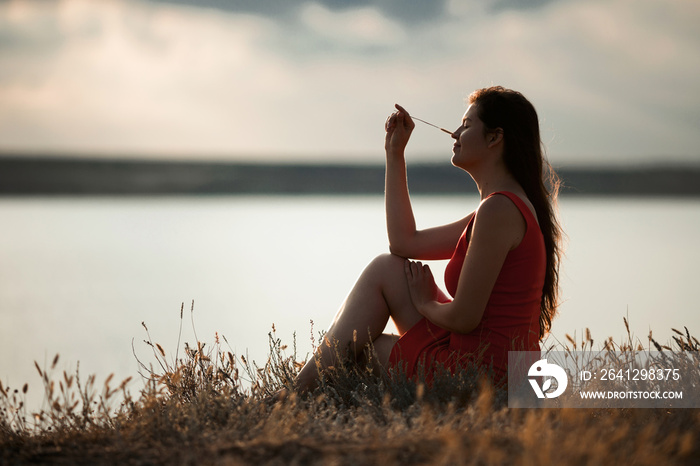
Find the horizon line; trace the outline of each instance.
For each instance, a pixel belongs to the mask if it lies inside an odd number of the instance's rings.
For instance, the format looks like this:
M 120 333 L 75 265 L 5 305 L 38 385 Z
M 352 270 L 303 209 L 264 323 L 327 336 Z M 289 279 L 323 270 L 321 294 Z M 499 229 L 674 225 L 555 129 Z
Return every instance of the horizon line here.
M 229 158 L 206 156 L 175 156 L 147 154 L 139 155 L 132 153 L 105 152 L 96 154 L 41 151 L 9 151 L 0 149 L 0 161 L 19 160 L 41 162 L 119 163 L 172 164 L 200 165 L 279 166 L 319 166 L 384 167 L 385 161 L 374 162 L 361 158 L 354 161 L 347 156 L 330 156 L 327 160 L 303 158 L 295 159 L 291 156 L 277 155 L 261 155 L 257 156 L 234 154 Z M 616 161 L 608 163 L 579 161 L 566 163 L 558 163 L 548 160 L 555 170 L 589 170 L 602 171 L 668 169 L 700 169 L 700 154 L 697 160 L 682 160 L 668 157 L 630 162 Z M 433 160 L 425 155 L 414 154 L 407 157 L 407 164 L 414 166 L 435 166 L 450 165 L 449 160 Z

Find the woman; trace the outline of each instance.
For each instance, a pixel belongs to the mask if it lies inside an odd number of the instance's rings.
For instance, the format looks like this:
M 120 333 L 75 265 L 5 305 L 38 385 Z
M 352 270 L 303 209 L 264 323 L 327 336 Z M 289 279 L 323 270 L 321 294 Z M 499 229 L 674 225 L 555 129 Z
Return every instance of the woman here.
M 490 367 L 499 381 L 506 375 L 508 350 L 539 351 L 539 342 L 550 329 L 557 303 L 560 230 L 553 209 L 558 189 L 558 179 L 543 157 L 536 111 L 522 94 L 499 86 L 475 91 L 469 98 L 469 106 L 460 125 L 451 136 L 455 139 L 451 164 L 470 173 L 479 190 L 481 202 L 475 211 L 454 223 L 417 231 L 408 190 L 404 152 L 415 125 L 407 111 L 400 106 L 387 120 L 385 144 L 386 156 L 385 205 L 391 254 L 380 255 L 367 266 L 338 312 L 326 335 L 329 342 L 337 342 L 339 350 L 357 356 L 370 341 L 383 367 L 402 367 L 409 377 L 416 376 L 422 366 L 428 374 L 440 364 L 452 370 L 471 362 Z M 428 266 L 408 259 L 450 259 L 444 276 L 449 297 L 437 287 Z M 314 386 L 318 378 L 317 364 L 312 357 L 297 376 L 297 388 L 303 392 Z M 321 344 L 317 356 L 321 366 L 333 365 L 336 352 L 334 345 Z M 382 334 L 389 317 L 393 320 L 401 336 Z

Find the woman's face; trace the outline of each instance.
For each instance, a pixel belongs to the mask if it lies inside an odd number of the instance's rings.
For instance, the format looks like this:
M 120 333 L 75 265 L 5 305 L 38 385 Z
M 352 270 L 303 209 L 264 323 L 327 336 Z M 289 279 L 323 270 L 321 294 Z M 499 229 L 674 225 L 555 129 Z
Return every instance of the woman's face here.
M 452 164 L 465 170 L 474 164 L 479 162 L 487 151 L 488 146 L 486 134 L 484 132 L 484 125 L 477 115 L 477 110 L 475 105 L 470 105 L 463 117 L 462 124 L 451 136 L 456 140 L 453 150 Z

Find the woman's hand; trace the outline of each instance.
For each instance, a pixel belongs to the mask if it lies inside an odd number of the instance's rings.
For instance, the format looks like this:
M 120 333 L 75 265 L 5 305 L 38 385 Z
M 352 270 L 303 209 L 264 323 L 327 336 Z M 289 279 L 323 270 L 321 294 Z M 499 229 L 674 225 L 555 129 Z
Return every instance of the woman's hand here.
M 438 289 L 436 285 L 431 271 L 428 265 L 424 265 L 420 262 L 405 260 L 405 271 L 410 294 L 413 304 L 420 313 L 423 314 L 421 309 L 428 303 L 438 301 Z
M 406 110 L 396 103 L 397 112 L 391 114 L 387 119 L 385 125 L 386 132 L 385 141 L 385 150 L 389 153 L 403 153 L 415 124 Z

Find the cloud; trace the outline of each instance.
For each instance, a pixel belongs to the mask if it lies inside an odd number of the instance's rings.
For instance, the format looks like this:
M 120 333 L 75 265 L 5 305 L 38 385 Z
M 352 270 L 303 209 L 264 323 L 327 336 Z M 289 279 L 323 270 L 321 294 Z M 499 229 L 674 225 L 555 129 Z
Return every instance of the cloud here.
M 556 2 L 563 2 L 569 0 L 491 0 L 486 2 L 488 10 L 495 12 L 510 10 L 526 10 L 537 9 Z
M 253 11 L 252 1 L 246 13 L 152 1 L 81 0 L 0 2 L 0 150 L 23 149 L 219 157 L 260 157 L 382 161 L 383 123 L 395 102 L 404 104 L 418 116 L 445 127 L 455 126 L 464 110 L 463 98 L 474 88 L 498 83 L 523 91 L 538 107 L 551 157 L 559 164 L 583 160 L 610 163 L 669 155 L 697 160 L 699 111 L 700 41 L 695 26 L 700 19 L 700 7 L 680 0 L 671 0 L 660 7 L 652 0 L 641 0 L 631 9 L 625 1 L 571 1 L 550 3 L 525 10 L 505 9 L 494 11 L 473 2 L 445 2 L 443 13 L 421 23 L 411 23 L 387 12 L 389 2 L 374 6 L 290 1 L 286 11 L 274 15 Z M 448 158 L 451 142 L 445 134 L 421 125 L 414 133 L 410 146 L 412 157 Z
M 306 32 L 311 34 L 314 42 L 325 45 L 332 50 L 348 48 L 355 52 L 379 50 L 396 46 L 405 40 L 406 34 L 401 25 L 390 20 L 373 8 L 362 8 L 337 12 L 330 10 L 319 4 L 307 4 L 300 10 L 299 19 Z
M 621 1 L 611 4 L 582 2 L 548 10 L 549 26 L 546 36 L 540 36 L 533 48 L 539 51 L 538 57 L 545 57 L 558 65 L 552 68 L 541 62 L 543 69 L 557 69 L 558 75 L 549 75 L 550 92 L 560 87 L 557 117 L 581 122 L 581 128 L 590 128 L 596 132 L 570 131 L 571 142 L 602 158 L 621 155 L 645 157 L 654 151 L 657 155 L 684 154 L 700 159 L 698 152 L 693 147 L 699 142 L 697 133 L 691 130 L 692 121 L 700 122 L 700 88 L 692 83 L 700 81 L 700 60 L 694 51 L 700 50 L 700 36 L 695 32 L 700 10 L 697 6 L 686 8 L 684 2 L 669 2 L 662 6 L 650 1 L 636 3 L 632 10 Z M 563 103 L 568 103 L 572 112 L 567 116 Z
M 417 1 L 409 2 L 402 0 L 319 0 L 313 3 L 326 9 L 336 12 L 342 12 L 356 9 L 369 8 L 375 8 L 387 17 L 411 23 L 416 22 L 423 22 L 433 19 L 442 15 L 445 8 L 445 0 L 435 0 L 428 2 Z M 166 3 L 191 6 L 199 8 L 211 8 L 234 13 L 252 13 L 274 18 L 287 18 L 312 3 L 307 0 L 148 0 L 157 3 Z
M 266 16 L 281 17 L 298 8 L 299 2 L 287 0 L 146 0 L 155 4 L 162 4 L 181 5 L 199 8 L 218 9 L 226 12 L 237 13 L 249 13 L 260 14 Z
M 272 153 L 308 156 L 322 152 L 353 154 L 381 146 L 383 114 L 391 109 L 391 101 L 377 100 L 375 91 L 362 89 L 372 72 L 364 59 L 350 59 L 347 54 L 394 43 L 385 33 L 401 37 L 402 27 L 370 8 L 335 12 L 312 4 L 301 10 L 298 20 L 284 25 L 259 15 L 221 14 L 213 10 L 155 6 L 138 2 L 94 2 L 74 0 L 54 3 L 26 2 L 6 5 L 1 17 L 12 33 L 11 44 L 0 58 L 7 73 L 0 91 L 3 144 L 6 149 L 26 147 L 37 150 L 133 152 L 138 155 L 148 153 L 223 155 Z M 385 109 L 367 132 L 365 111 L 381 106 Z M 354 118 L 352 126 L 330 120 L 328 114 L 345 106 L 344 118 Z M 362 127 L 362 134 L 376 134 L 369 145 L 353 131 L 337 131 L 344 126 Z M 367 105 L 350 107 L 348 99 Z

